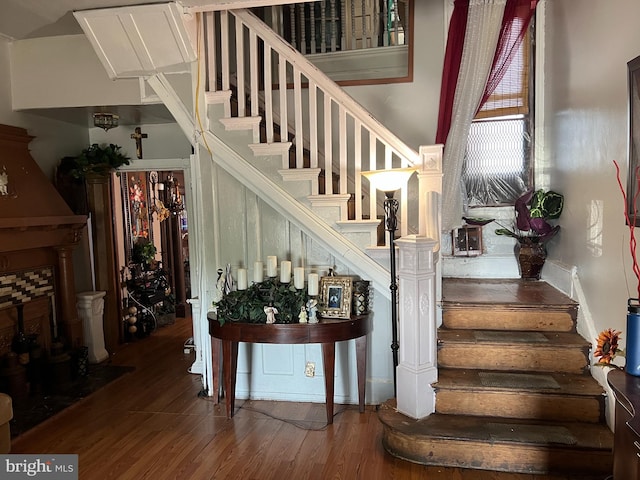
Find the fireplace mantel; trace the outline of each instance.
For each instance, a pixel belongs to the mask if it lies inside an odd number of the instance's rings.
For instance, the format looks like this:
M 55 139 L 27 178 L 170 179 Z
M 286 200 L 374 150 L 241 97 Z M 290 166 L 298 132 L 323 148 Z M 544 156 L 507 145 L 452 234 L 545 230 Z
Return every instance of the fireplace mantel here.
M 30 155 L 28 144 L 33 139 L 24 128 L 0 125 L 0 277 L 14 273 L 44 267 L 53 267 L 55 274 L 57 318 L 60 319 L 58 332 L 72 348 L 83 343 L 82 323 L 78 320 L 72 258 L 72 250 L 80 240 L 87 218 L 83 215 L 75 215 Z M 13 303 L 21 303 L 16 299 Z

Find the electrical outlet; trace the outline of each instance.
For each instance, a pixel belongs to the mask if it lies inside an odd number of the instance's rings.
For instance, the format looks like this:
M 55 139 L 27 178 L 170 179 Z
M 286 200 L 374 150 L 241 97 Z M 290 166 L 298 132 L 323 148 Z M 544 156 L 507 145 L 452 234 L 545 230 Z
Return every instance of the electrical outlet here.
M 315 375 L 315 363 L 313 362 L 306 362 L 305 371 L 305 376 L 310 377 L 314 377 Z

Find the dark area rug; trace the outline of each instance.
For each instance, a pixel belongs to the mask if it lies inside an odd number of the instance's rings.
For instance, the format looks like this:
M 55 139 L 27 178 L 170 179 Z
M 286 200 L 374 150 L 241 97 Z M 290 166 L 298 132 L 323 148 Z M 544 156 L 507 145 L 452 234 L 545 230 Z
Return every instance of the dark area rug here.
M 23 434 L 47 419 L 102 388 L 123 375 L 134 370 L 134 367 L 105 364 L 88 365 L 88 374 L 71 382 L 64 388 L 60 388 L 55 391 L 33 392 L 26 399 L 13 400 L 13 419 L 10 423 L 11 434 L 12 438 Z

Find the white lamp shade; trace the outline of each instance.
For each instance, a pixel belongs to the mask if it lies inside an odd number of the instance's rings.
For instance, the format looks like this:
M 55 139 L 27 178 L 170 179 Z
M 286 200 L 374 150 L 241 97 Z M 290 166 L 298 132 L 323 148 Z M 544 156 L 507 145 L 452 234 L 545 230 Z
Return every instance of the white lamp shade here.
M 417 170 L 417 167 L 409 167 L 407 168 L 400 168 L 392 169 L 367 171 L 361 172 L 362 176 L 366 177 L 374 188 L 386 192 L 392 192 L 400 189 L 406 186 L 409 179 Z

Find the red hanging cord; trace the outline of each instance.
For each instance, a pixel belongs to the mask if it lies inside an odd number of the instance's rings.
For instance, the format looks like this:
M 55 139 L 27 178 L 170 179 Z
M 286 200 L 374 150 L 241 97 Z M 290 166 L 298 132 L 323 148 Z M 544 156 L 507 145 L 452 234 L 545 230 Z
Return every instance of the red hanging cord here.
M 635 171 L 635 175 L 637 187 L 633 199 L 634 208 L 633 215 L 633 221 L 630 220 L 627 200 L 627 196 L 620 177 L 620 168 L 616 160 L 613 161 L 616 169 L 616 176 L 618 184 L 624 200 L 624 214 L 630 233 L 630 250 L 633 267 L 633 271 L 638 281 L 637 291 L 638 293 L 638 298 L 640 298 L 640 267 L 637 260 L 636 250 L 637 244 L 635 233 L 635 225 L 637 218 L 637 200 L 640 193 L 640 178 L 639 171 L 640 167 L 636 167 Z

